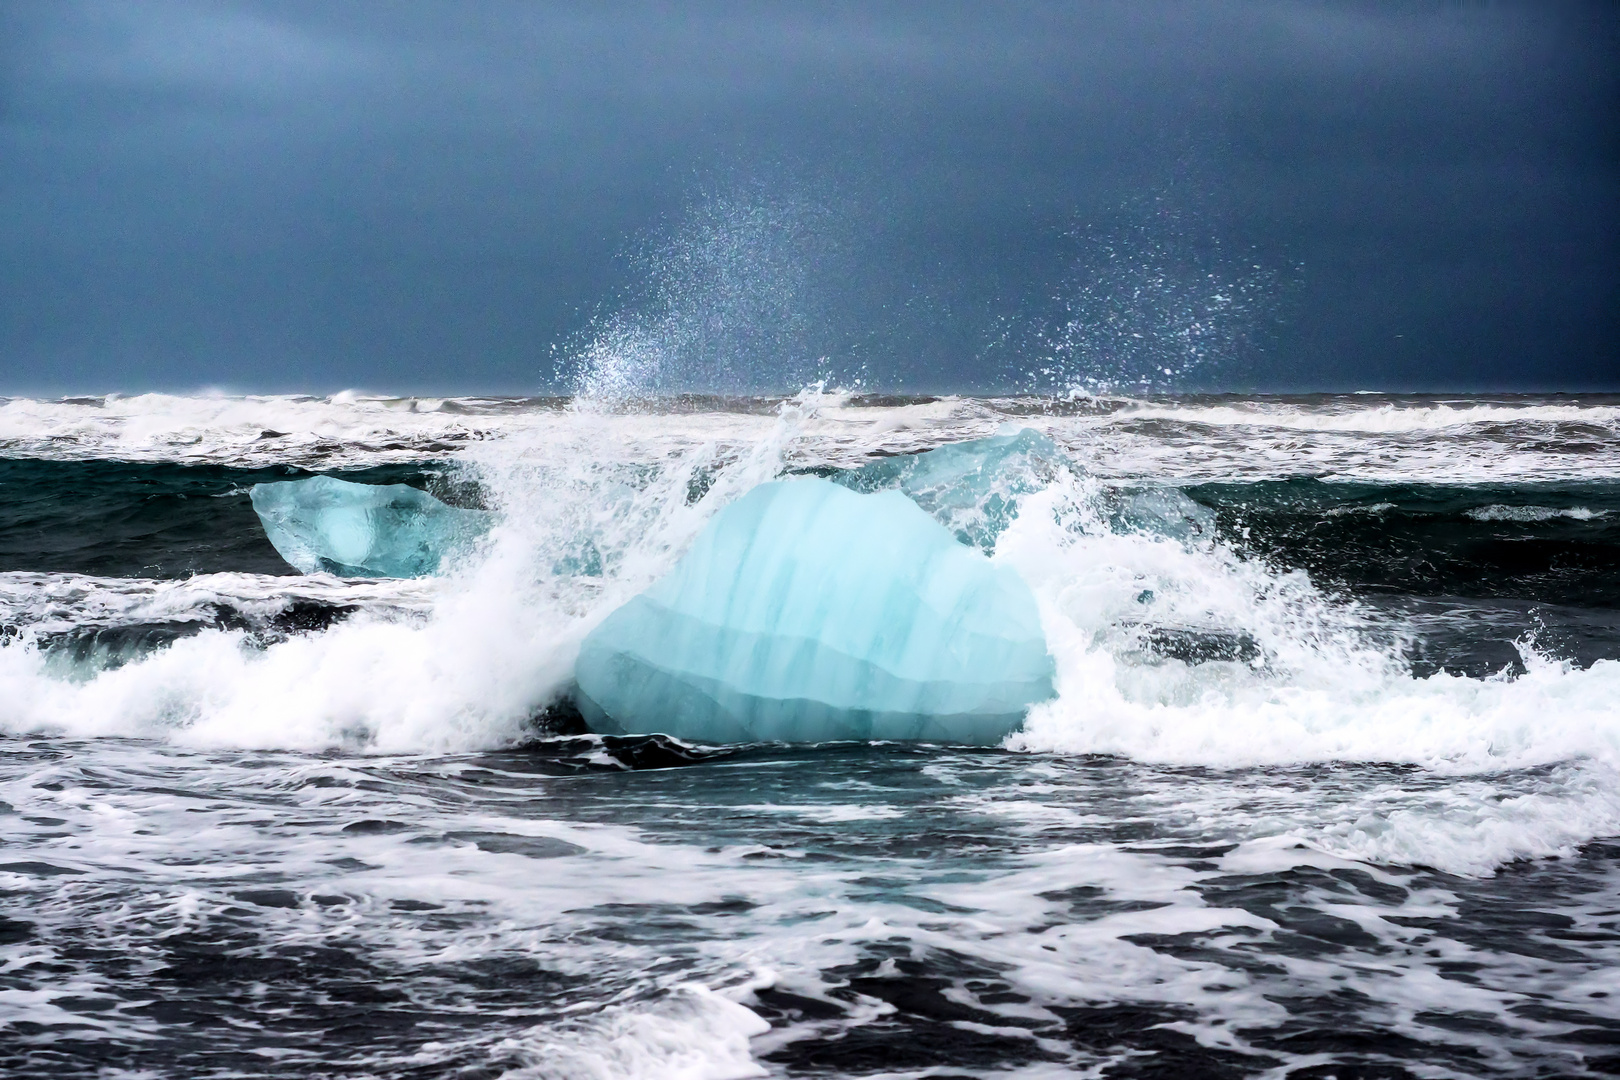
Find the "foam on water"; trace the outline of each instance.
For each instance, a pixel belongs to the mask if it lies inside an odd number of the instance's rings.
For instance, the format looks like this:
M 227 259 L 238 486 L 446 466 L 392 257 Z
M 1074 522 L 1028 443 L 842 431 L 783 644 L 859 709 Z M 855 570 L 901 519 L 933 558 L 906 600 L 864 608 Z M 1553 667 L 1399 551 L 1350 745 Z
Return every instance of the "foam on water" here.
M 1602 660 L 1583 670 L 1523 648 L 1528 671 L 1519 678 L 1470 679 L 1444 673 L 1414 679 L 1396 653 L 1375 637 L 1355 605 L 1328 600 L 1302 574 L 1278 574 L 1215 544 L 1190 545 L 1144 534 L 1113 532 L 1099 525 L 1082 493 L 1053 487 L 1031 498 L 997 546 L 997 557 L 1018 568 L 1042 601 L 1048 642 L 1058 660 L 1059 698 L 1034 709 L 1018 741 L 1027 748 L 1079 753 L 1124 753 L 1147 759 L 1227 765 L 1336 760 L 1395 761 L 1466 770 L 1534 765 L 1579 756 L 1620 764 L 1620 717 L 1610 704 L 1620 688 L 1620 662 Z M 1241 634 L 1256 646 L 1251 658 L 1190 664 L 1131 647 L 1146 622 Z
M 1372 396 L 1341 397 L 1325 406 L 1318 402 L 1253 402 L 1241 404 L 1187 404 L 1127 403 L 1113 414 L 1122 419 L 1165 419 L 1219 427 L 1230 426 L 1281 428 L 1310 431 L 1341 431 L 1385 434 L 1445 430 L 1482 425 L 1572 423 L 1620 432 L 1620 405 L 1580 403 L 1550 404 L 1532 400 L 1411 400 L 1384 402 Z
M 423 454 L 441 454 L 473 441 L 504 433 L 531 413 L 521 403 L 494 399 L 448 399 L 382 398 L 347 393 L 326 397 L 292 396 L 186 396 L 153 394 L 44 401 L 20 398 L 0 401 L 0 449 L 9 455 L 66 458 L 106 457 L 130 461 L 262 462 L 281 463 L 316 460 L 332 465 L 420 459 Z
M 792 451 L 810 464 L 857 466 L 874 454 L 913 453 L 946 443 L 986 437 L 1009 419 L 1038 429 L 1083 458 L 1089 470 L 1100 476 L 1174 481 L 1311 475 L 1370 481 L 1507 483 L 1620 478 L 1620 455 L 1600 452 L 1620 435 L 1620 405 L 1611 398 L 1558 404 L 1543 398 L 1507 398 L 1487 403 L 1353 395 L 1298 401 L 1226 402 L 1221 399 L 1081 397 L 1070 400 L 943 398 L 914 402 L 826 394 L 813 414 L 799 421 L 805 440 Z M 58 460 L 110 459 L 261 466 L 290 464 L 323 469 L 436 460 L 501 440 L 569 439 L 588 412 L 616 451 L 654 460 L 710 443 L 750 443 L 767 437 L 774 422 L 759 400 L 692 399 L 650 411 L 615 414 L 553 398 L 388 398 L 346 393 L 328 397 L 139 395 L 53 400 L 0 399 L 0 454 Z
M 1607 516 L 1607 511 L 1594 511 L 1586 507 L 1554 508 L 1538 506 L 1510 506 L 1494 504 L 1485 507 L 1473 509 L 1467 512 L 1469 517 L 1481 521 L 1541 522 L 1559 518 L 1566 518 L 1577 521 L 1588 521 Z
M 139 623 L 208 621 L 222 607 L 248 615 L 271 617 L 301 603 L 361 608 L 403 619 L 424 617 L 432 607 L 439 588 L 432 579 L 348 580 L 325 574 L 289 577 L 235 573 L 204 574 L 182 579 L 103 578 L 84 575 L 0 572 L 0 624 L 21 632 L 50 633 L 85 627 L 112 627 Z
M 663 1001 L 638 1008 L 611 1006 L 586 1022 L 544 1026 L 505 1038 L 491 1052 L 516 1058 L 516 1067 L 501 1074 L 512 1080 L 747 1080 L 768 1075 L 753 1057 L 749 1040 L 770 1030 L 770 1025 L 746 1007 L 716 993 L 699 983 L 677 985 Z
M 1295 1068 L 1321 1063 L 1296 1027 L 1300 1001 L 1352 1003 L 1338 1030 L 1470 1057 L 1485 1075 L 1512 1075 L 1529 1056 L 1576 1071 L 1570 1034 L 1620 1015 L 1607 997 L 1617 948 L 1601 888 L 1584 897 L 1548 869 L 1513 886 L 1544 905 L 1556 889 L 1563 915 L 1503 933 L 1487 919 L 1456 917 L 1498 897 L 1486 884 L 1410 867 L 1374 866 L 1311 823 L 1462 807 L 1468 792 L 1389 768 L 1212 771 L 933 748 L 735 756 L 709 768 L 633 772 L 589 767 L 576 749 L 433 759 L 190 752 L 160 743 L 4 745 L 0 798 L 14 845 L 0 867 L 0 885 L 28 898 L 22 942 L 6 946 L 4 973 L 49 969 L 49 985 L 5 997 L 6 1008 L 39 1024 L 88 1023 L 70 1035 L 139 1049 L 190 1016 L 223 1016 L 193 1062 L 199 1075 L 231 1075 L 233 1047 L 263 1047 L 283 1071 L 402 1076 L 475 1065 L 516 1076 L 725 1078 L 763 1075 L 785 1060 L 830 1074 L 872 1073 L 871 1049 L 900 1039 L 909 1074 L 1023 1067 L 1028 1077 L 1069 1074 L 1130 1058 L 1131 1039 L 1168 1024 L 1186 1045 Z M 402 1030 L 425 1023 L 413 1045 L 335 1032 L 317 1046 L 297 1026 L 334 1009 L 359 1009 Z M 1476 782 L 1513 802 L 1562 782 L 1556 770 Z M 1 1054 L 48 1053 L 62 1031 L 18 1036 Z

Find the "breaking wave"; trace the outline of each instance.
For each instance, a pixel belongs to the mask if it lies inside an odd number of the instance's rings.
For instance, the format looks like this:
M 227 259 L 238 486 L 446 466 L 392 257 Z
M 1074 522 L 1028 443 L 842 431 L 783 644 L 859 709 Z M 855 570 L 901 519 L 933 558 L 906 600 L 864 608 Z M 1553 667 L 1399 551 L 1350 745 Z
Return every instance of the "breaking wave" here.
M 771 416 L 724 412 L 698 423 L 545 408 L 495 437 L 466 441 L 443 470 L 504 516 L 485 547 L 442 579 L 387 583 L 216 572 L 175 580 L 9 574 L 0 579 L 8 641 L 0 650 L 0 722 L 7 732 L 157 738 L 195 746 L 362 750 L 370 752 L 460 751 L 506 745 L 544 731 L 544 711 L 567 692 L 578 642 L 601 617 L 664 573 L 718 507 L 784 472 L 844 469 L 870 454 L 875 441 L 941 442 L 938 417 L 957 406 L 869 407 L 856 425 L 838 419 L 860 409 L 846 399 L 802 395 Z M 1224 768 L 1300 762 L 1402 762 L 1455 775 L 1577 763 L 1540 818 L 1532 802 L 1467 827 L 1506 832 L 1487 862 L 1560 848 L 1620 828 L 1620 805 L 1595 778 L 1620 768 L 1620 661 L 1557 658 L 1525 632 L 1511 642 L 1515 660 L 1496 671 L 1414 670 L 1408 630 L 1374 606 L 1339 594 L 1241 539 L 1240 523 L 1205 536 L 1172 537 L 1121 525 L 1107 510 L 1120 485 L 1071 443 L 1071 467 L 1024 501 L 993 556 L 1018 570 L 1035 590 L 1058 671 L 1056 700 L 1036 707 L 1009 746 L 1028 753 L 1125 755 L 1140 760 Z M 1451 515 L 1500 526 L 1557 521 L 1603 526 L 1596 513 L 1486 502 Z M 1398 850 L 1389 832 L 1340 839 L 1340 843 Z M 1378 495 L 1364 509 L 1386 517 L 1396 504 Z M 1507 829 L 1510 811 L 1541 823 Z M 350 406 L 301 402 L 289 407 L 319 411 Z

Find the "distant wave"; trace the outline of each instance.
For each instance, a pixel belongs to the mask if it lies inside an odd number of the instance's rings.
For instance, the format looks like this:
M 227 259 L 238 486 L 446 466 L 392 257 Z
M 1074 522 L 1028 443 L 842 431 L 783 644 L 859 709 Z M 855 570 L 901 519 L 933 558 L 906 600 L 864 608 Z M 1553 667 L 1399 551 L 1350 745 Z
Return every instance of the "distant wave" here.
M 1009 419 L 1041 429 L 1100 475 L 1186 481 L 1314 476 L 1373 482 L 1518 483 L 1620 478 L 1620 456 L 1601 449 L 1620 438 L 1620 405 L 1605 397 L 1585 405 L 1562 398 L 1504 399 L 1476 406 L 1451 400 L 1328 395 L 1312 399 L 1263 398 L 1241 403 L 1203 399 L 905 398 L 844 393 L 823 395 L 792 455 L 809 464 L 853 466 L 872 453 L 909 453 L 989 434 Z M 636 447 L 646 457 L 709 443 L 744 446 L 769 436 L 781 398 L 688 397 L 609 406 L 560 398 L 427 398 L 370 396 L 347 393 L 329 397 L 136 395 L 52 400 L 0 399 L 0 456 L 62 460 L 103 459 L 261 467 L 284 465 L 328 469 L 443 461 L 487 440 L 563 438 L 589 415 L 601 438 Z

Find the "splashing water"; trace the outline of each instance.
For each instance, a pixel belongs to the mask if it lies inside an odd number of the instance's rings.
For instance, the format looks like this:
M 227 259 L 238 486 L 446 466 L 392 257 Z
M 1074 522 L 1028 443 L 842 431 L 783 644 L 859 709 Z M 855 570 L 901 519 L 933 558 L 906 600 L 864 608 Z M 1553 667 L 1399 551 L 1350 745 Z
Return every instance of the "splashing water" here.
M 806 197 L 784 197 L 747 189 L 701 197 L 686 207 L 668 239 L 647 241 L 630 259 L 630 269 L 639 284 L 619 309 L 597 318 L 580 341 L 563 353 L 577 399 L 603 405 L 698 391 L 735 395 L 786 391 L 832 375 L 829 354 L 836 349 L 828 278 L 846 265 L 848 242 L 842 234 L 846 227 L 823 202 Z
M 429 613 L 401 622 L 393 613 L 349 619 L 326 631 L 254 649 L 239 630 L 208 631 L 87 681 L 63 683 L 47 675 L 45 654 L 18 644 L 0 651 L 14 690 L 5 721 L 12 731 L 159 734 L 199 744 L 442 750 L 496 745 L 521 736 L 526 720 L 565 691 L 577 642 L 603 615 L 665 573 L 714 511 L 761 482 L 840 459 L 845 433 L 828 420 L 848 398 L 809 390 L 779 408 L 776 419 L 703 441 L 634 438 L 646 414 L 563 413 L 547 428 L 469 447 L 455 467 L 501 517 L 484 554 L 461 563 L 432 589 Z M 994 557 L 1017 568 L 1040 598 L 1059 669 L 1060 696 L 1033 713 L 1018 746 L 1071 752 L 1119 752 L 1154 760 L 1249 764 L 1344 758 L 1413 762 L 1436 768 L 1519 767 L 1585 754 L 1612 761 L 1615 735 L 1600 690 L 1616 677 L 1607 661 L 1582 671 L 1535 659 L 1527 676 L 1506 682 L 1408 674 L 1399 634 L 1375 633 L 1362 606 L 1325 596 L 1300 571 L 1278 571 L 1212 536 L 1170 536 L 1139 530 L 1118 516 L 1117 483 L 1103 483 L 1076 463 L 1049 474 L 1038 492 L 1022 472 L 1006 492 L 993 485 L 976 496 L 982 504 L 1018 505 L 1017 517 L 994 545 Z M 1165 659 L 1163 642 L 1179 636 L 1224 641 L 1234 660 L 1198 663 Z M 1547 702 L 1567 696 L 1554 723 L 1543 718 Z
M 287 1072 L 400 1077 L 482 1071 L 522 1076 L 1058 1075 L 1159 1066 L 1188 1075 L 1358 1068 L 1372 1074 L 1600 1074 L 1619 1017 L 1612 994 L 1620 821 L 1620 640 L 1604 606 L 1620 499 L 1612 401 L 872 401 L 807 391 L 782 406 L 634 411 L 491 406 L 452 455 L 431 447 L 435 431 L 463 432 L 468 412 L 397 410 L 397 426 L 423 440 L 415 458 L 501 516 L 487 543 L 436 580 L 383 582 L 285 576 L 230 562 L 253 554 L 229 524 L 263 469 L 253 405 L 156 400 L 144 426 L 127 405 L 32 404 L 4 482 L 112 523 L 155 505 L 166 515 L 145 542 L 174 545 L 199 520 L 214 560 L 192 576 L 155 577 L 134 547 L 123 569 L 0 572 L 0 815 L 8 839 L 0 866 L 0 1067 L 17 1076 L 160 1072 L 179 1059 L 221 1078 L 270 1062 Z M 546 727 L 589 627 L 666 572 L 716 511 L 766 480 L 802 473 L 918 487 L 1035 592 L 1059 685 L 1004 748 L 866 746 L 716 748 L 564 734 Z M 1037 429 L 1040 460 L 966 506 L 892 457 L 993 434 L 1008 422 Z M 332 462 L 405 467 L 375 402 L 265 402 L 265 418 L 310 413 L 330 433 L 353 421 L 365 445 L 330 437 Z M 139 485 L 80 457 L 123 440 L 150 456 L 211 455 L 177 480 L 162 461 L 137 465 Z M 20 495 L 0 511 L 1 551 L 35 526 Z M 122 632 L 135 644 L 115 652 L 80 648 Z
M 1262 346 L 1270 325 L 1276 321 L 1286 290 L 1285 276 L 1250 251 L 1229 248 L 1207 222 L 1184 207 L 1173 191 L 1162 191 L 1106 220 L 1081 225 L 1069 235 L 1078 249 L 1056 296 L 1062 312 L 1055 323 L 1040 329 L 1030 350 L 1045 360 L 1023 376 L 1026 390 L 1098 394 L 1163 392 L 1207 383 L 1217 375 L 1231 375 Z

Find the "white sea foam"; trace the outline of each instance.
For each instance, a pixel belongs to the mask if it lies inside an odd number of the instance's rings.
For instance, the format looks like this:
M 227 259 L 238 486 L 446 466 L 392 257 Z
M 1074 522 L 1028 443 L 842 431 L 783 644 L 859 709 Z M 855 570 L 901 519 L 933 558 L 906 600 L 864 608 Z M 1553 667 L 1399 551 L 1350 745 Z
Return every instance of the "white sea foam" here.
M 1303 431 L 1335 431 L 1377 433 L 1427 432 L 1485 425 L 1579 423 L 1620 431 L 1620 405 L 1548 404 L 1527 400 L 1491 402 L 1461 401 L 1402 401 L 1393 403 L 1339 398 L 1326 403 L 1307 404 L 1285 401 L 1258 401 L 1234 405 L 1131 403 L 1111 415 L 1123 419 L 1158 419 L 1211 426 L 1274 427 Z
M 1562 518 L 1578 521 L 1588 521 L 1607 516 L 1607 511 L 1594 511 L 1585 507 L 1557 508 L 1538 506 L 1513 506 L 1495 504 L 1469 510 L 1466 516 L 1479 521 L 1539 522 Z
M 493 1055 L 513 1055 L 526 1063 L 503 1074 L 511 1080 L 747 1080 L 768 1074 L 753 1058 L 748 1040 L 769 1030 L 771 1026 L 747 1008 L 697 983 L 678 986 L 668 997 L 654 1005 L 637 1008 L 612 1007 L 585 1023 L 561 1027 L 542 1027 L 524 1035 L 509 1038 L 489 1048 Z
M 295 396 L 186 396 L 149 394 L 50 401 L 18 398 L 0 401 L 0 450 L 11 456 L 34 456 L 58 459 L 111 458 L 122 460 L 258 464 L 321 462 L 332 465 L 380 463 L 445 453 L 469 442 L 501 434 L 533 414 L 497 401 L 377 398 L 345 393 L 326 398 Z
M 91 627 L 113 627 L 144 623 L 212 622 L 221 607 L 246 616 L 272 617 L 300 603 L 353 607 L 400 618 L 423 617 L 431 610 L 442 583 L 434 579 L 352 580 L 321 574 L 294 577 L 239 573 L 204 574 L 182 579 L 109 578 L 75 574 L 0 572 L 0 624 L 20 630 L 48 633 Z
M 1023 748 L 1078 753 L 1120 753 L 1144 759 L 1229 766 L 1331 760 L 1407 762 L 1460 771 L 1519 767 L 1587 756 L 1620 765 L 1620 661 L 1601 660 L 1585 670 L 1540 656 L 1525 645 L 1526 674 L 1477 680 L 1442 672 L 1415 679 L 1393 653 L 1370 637 L 1357 609 L 1322 597 L 1301 574 L 1278 574 L 1215 545 L 1189 546 L 1163 539 L 1111 533 L 1086 520 L 1084 495 L 1054 486 L 1029 501 L 996 550 L 1030 581 L 1042 603 L 1049 646 L 1058 662 L 1059 697 L 1034 709 L 1015 743 Z M 1126 628 L 1137 619 L 1246 635 L 1261 649 L 1257 660 L 1195 663 L 1131 653 Z
M 1408 791 L 1397 786 L 1369 788 L 1340 810 L 1337 819 L 1293 831 L 1291 836 L 1341 858 L 1381 864 L 1434 866 L 1458 874 L 1487 875 L 1515 860 L 1571 855 L 1591 838 L 1620 834 L 1620 770 L 1584 759 L 1566 763 L 1543 772 L 1516 789 L 1505 790 L 1495 777 L 1459 778 L 1425 791 Z
M 814 415 L 803 417 L 791 456 L 805 465 L 854 465 L 874 453 L 909 453 L 989 434 L 1009 419 L 1038 428 L 1083 458 L 1095 475 L 1168 481 L 1283 478 L 1307 475 L 1368 482 L 1497 483 L 1620 479 L 1620 405 L 1511 400 L 1489 403 L 1338 398 L 1312 403 L 1265 401 L 1238 404 L 1112 399 L 1082 402 L 1083 408 L 1035 399 L 944 398 L 917 403 L 867 402 L 843 394 L 825 395 Z M 262 467 L 284 463 L 324 469 L 442 460 L 494 440 L 570 440 L 587 414 L 616 451 L 654 461 L 707 444 L 746 446 L 768 436 L 774 421 L 757 402 L 675 402 L 673 406 L 629 411 L 566 406 L 558 399 L 392 398 L 346 393 L 330 397 L 150 395 L 56 400 L 0 399 L 0 454 L 58 460 L 103 458 Z M 1585 439 L 1548 439 L 1558 425 L 1577 425 Z

